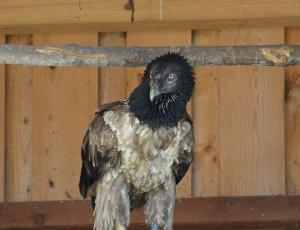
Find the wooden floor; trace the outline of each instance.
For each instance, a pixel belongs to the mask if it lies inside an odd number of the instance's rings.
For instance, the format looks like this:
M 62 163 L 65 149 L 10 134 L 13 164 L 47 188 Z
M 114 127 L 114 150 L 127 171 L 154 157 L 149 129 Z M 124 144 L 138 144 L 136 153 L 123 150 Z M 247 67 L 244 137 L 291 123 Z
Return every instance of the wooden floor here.
M 188 198 L 176 201 L 174 230 L 193 229 L 217 229 L 264 228 L 297 228 L 300 221 L 300 196 L 266 196 L 264 197 L 237 197 L 199 198 Z M 16 203 L 10 202 L 0 204 L 0 229 L 92 229 L 93 218 L 91 207 L 89 201 L 50 201 L 46 202 L 20 202 Z M 130 229 L 145 229 L 144 215 L 142 210 L 132 212 Z

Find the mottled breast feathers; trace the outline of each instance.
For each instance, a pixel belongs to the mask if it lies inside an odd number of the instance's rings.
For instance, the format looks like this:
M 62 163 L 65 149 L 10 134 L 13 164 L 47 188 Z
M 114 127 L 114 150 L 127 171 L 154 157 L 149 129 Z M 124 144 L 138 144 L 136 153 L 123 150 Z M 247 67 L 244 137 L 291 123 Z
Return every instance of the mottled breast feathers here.
M 177 127 L 162 127 L 157 129 L 153 129 L 144 124 L 140 124 L 138 120 L 129 110 L 127 101 L 122 101 L 103 105 L 97 110 L 95 118 L 90 125 L 84 138 L 81 151 L 82 163 L 82 168 L 79 186 L 82 197 L 93 196 L 96 183 L 109 168 L 118 167 L 124 173 L 128 183 L 133 185 L 133 187 L 144 187 L 139 192 L 147 192 L 148 187 L 155 186 L 156 181 L 160 181 L 164 178 L 153 179 L 146 181 L 150 173 L 153 177 L 162 175 L 161 171 L 170 165 L 170 171 L 174 176 L 178 184 L 188 169 L 193 157 L 193 153 L 194 139 L 191 120 L 187 114 L 179 121 Z

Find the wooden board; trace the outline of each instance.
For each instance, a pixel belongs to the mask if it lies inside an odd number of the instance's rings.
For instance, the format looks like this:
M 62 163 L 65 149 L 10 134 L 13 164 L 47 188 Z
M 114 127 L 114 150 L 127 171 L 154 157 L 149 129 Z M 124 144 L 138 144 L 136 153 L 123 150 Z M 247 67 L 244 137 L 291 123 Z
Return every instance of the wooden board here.
M 98 96 L 98 68 L 64 68 L 42 67 L 34 67 L 33 72 L 33 143 L 32 172 L 32 200 L 56 200 L 75 199 L 80 198 L 78 188 L 81 164 L 80 149 L 84 133 L 89 123 L 94 116 L 94 111 L 97 106 Z M 33 44 L 67 44 L 74 43 L 84 45 L 98 45 L 98 34 L 79 34 L 75 36 L 68 34 L 55 34 L 53 35 L 34 35 L 33 40 Z
M 6 120 L 6 163 L 6 201 L 26 201 L 31 200 L 31 184 L 32 140 L 32 127 L 33 123 L 32 114 L 32 67 L 21 65 L 7 65 L 7 96 L 6 103 L 7 101 L 6 112 L 7 117 Z M 32 45 L 32 36 L 21 36 L 7 36 L 7 43 L 12 44 L 17 44 Z
M 300 220 L 299 206 L 300 204 L 300 197 L 272 196 L 266 197 L 247 197 L 225 198 L 221 197 L 211 198 L 195 198 L 183 199 L 176 204 L 174 215 L 174 229 L 179 230 L 220 229 L 259 229 L 275 227 L 297 228 Z M 36 202 L 0 203 L 0 229 L 53 229 L 51 230 L 74 229 L 80 230 L 92 229 L 92 210 L 88 201 L 53 201 L 51 202 Z M 146 229 L 143 209 L 132 211 L 131 215 L 130 230 L 139 230 Z
M 126 82 L 125 69 L 120 67 L 108 67 L 106 68 L 100 68 L 99 91 L 99 105 L 109 102 L 120 100 L 124 100 L 126 97 Z M 101 33 L 99 36 L 99 46 L 126 46 L 126 34 L 122 33 Z
M 196 157 L 194 162 L 193 187 L 193 195 L 197 196 L 240 195 L 262 195 L 285 194 L 285 156 L 283 98 L 284 82 L 284 73 L 281 67 L 238 67 L 214 67 L 196 68 L 198 79 L 195 97 L 193 99 L 193 117 L 195 125 L 196 143 Z M 284 31 L 280 28 L 258 28 L 256 29 L 228 29 L 212 31 L 198 31 L 194 37 L 195 44 L 200 45 L 282 44 L 284 40 Z
M 286 143 L 287 175 L 287 194 L 300 194 L 300 154 L 300 114 L 300 69 L 299 65 L 294 67 L 290 67 L 286 69 L 286 91 L 285 106 L 286 118 L 285 123 L 286 139 Z M 286 28 L 286 44 L 300 44 L 299 40 L 300 38 L 300 28 Z
M 4 201 L 5 183 L 5 105 L 6 85 L 5 65 L 0 65 L 0 202 Z M 5 36 L 0 36 L 0 44 L 4 44 L 5 42 Z
M 193 112 L 193 119 L 195 139 L 195 156 L 193 162 L 193 173 L 192 178 L 193 196 L 219 196 L 219 174 L 220 166 L 219 162 L 220 157 L 219 146 L 219 105 L 218 90 L 219 72 L 216 67 L 209 67 L 201 68 L 195 68 L 196 78 L 196 85 L 192 102 Z M 202 32 L 197 32 L 194 36 L 194 44 L 206 44 L 201 42 L 202 36 Z
M 136 23 L 132 24 L 131 20 L 132 14 L 128 1 L 120 0 L 107 1 L 91 0 L 68 0 L 64 1 L 56 0 L 46 3 L 40 3 L 33 0 L 23 0 L 22 2 L 10 1 L 0 1 L 0 19 L 2 26 L 0 24 L 0 31 L 5 32 L 10 34 L 15 33 L 34 33 L 47 32 L 54 33 L 79 32 L 83 33 L 88 32 L 102 32 L 111 31 L 120 32 L 127 28 L 135 27 Z M 159 0 L 145 2 L 144 0 L 135 0 L 134 21 L 139 22 L 146 21 L 153 17 L 159 19 Z
M 191 45 L 191 31 L 187 30 L 177 31 L 166 30 L 168 31 L 158 31 L 136 32 L 131 32 L 127 33 L 127 46 L 165 46 L 186 45 Z M 144 68 L 126 68 L 127 86 L 126 92 L 128 96 L 139 83 L 144 71 Z M 184 178 L 177 187 L 177 197 L 187 197 L 191 196 L 191 169 L 187 173 Z
M 0 32 L 9 34 L 16 33 L 51 32 L 63 32 L 70 31 L 74 32 L 123 31 L 133 30 L 182 29 L 220 28 L 238 26 L 252 27 L 263 26 L 293 26 L 300 25 L 300 3 L 296 0 L 262 0 L 258 1 L 248 0 L 228 0 L 225 4 L 223 0 L 208 1 L 210 0 L 170 0 L 166 1 L 160 0 L 134 0 L 134 12 L 128 2 L 123 0 L 102 1 L 94 0 L 66 0 L 64 1 L 54 0 L 41 3 L 33 0 L 12 1 L 6 0 L 0 1 Z
M 220 125 L 220 150 L 221 154 L 220 163 L 220 191 L 222 195 L 260 195 L 285 194 L 285 153 L 284 130 L 283 92 L 284 88 L 284 73 L 282 68 L 251 68 L 240 67 L 239 71 L 233 68 L 226 68 L 222 70 L 223 77 L 220 78 L 220 115 L 219 119 Z M 241 81 L 241 76 L 246 78 Z

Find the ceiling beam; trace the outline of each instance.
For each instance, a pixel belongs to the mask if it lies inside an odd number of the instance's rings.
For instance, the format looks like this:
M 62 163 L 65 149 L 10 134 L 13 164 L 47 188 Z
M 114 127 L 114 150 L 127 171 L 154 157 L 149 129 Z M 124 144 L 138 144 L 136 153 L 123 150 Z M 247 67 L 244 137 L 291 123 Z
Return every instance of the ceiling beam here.
M 220 28 L 236 26 L 243 27 L 274 26 L 300 26 L 300 2 L 297 0 L 262 0 L 258 1 L 248 0 L 230 0 L 226 1 L 220 0 L 137 0 L 112 0 L 108 1 L 104 0 L 57 0 L 47 1 L 25 0 L 0 0 L 0 33 L 13 34 L 67 32 L 98 32 L 143 30 L 156 29 L 197 29 Z

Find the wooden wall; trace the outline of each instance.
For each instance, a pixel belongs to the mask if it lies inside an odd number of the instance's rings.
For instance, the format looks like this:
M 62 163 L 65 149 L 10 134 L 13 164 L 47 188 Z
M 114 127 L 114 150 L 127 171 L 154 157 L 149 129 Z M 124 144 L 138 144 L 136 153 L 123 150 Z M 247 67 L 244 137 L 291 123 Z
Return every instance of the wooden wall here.
M 179 186 L 177 193 L 179 197 L 202 196 L 268 195 L 283 194 L 297 194 L 300 190 L 300 141 L 300 67 L 287 68 L 275 67 L 235 66 L 217 67 L 196 67 L 197 83 L 193 99 L 189 105 L 189 111 L 193 118 L 196 138 L 195 159 L 192 168 Z M 144 68 L 75 68 L 35 67 L 15 65 L 0 66 L 0 200 L 11 201 L 81 199 L 77 187 L 81 162 L 80 155 L 80 145 L 86 128 L 97 106 L 106 102 L 126 98 L 137 84 Z M 231 29 L 194 31 L 184 30 L 89 34 L 13 35 L 0 38 L 0 43 L 19 44 L 65 44 L 74 43 L 84 45 L 119 46 L 200 45 L 286 44 L 296 44 L 300 39 L 300 28 L 257 28 L 255 29 Z

